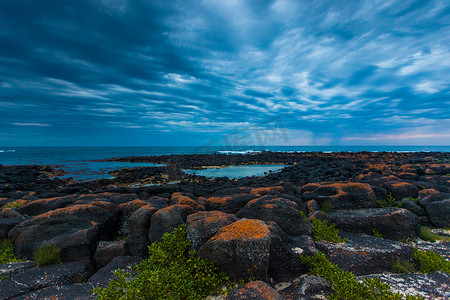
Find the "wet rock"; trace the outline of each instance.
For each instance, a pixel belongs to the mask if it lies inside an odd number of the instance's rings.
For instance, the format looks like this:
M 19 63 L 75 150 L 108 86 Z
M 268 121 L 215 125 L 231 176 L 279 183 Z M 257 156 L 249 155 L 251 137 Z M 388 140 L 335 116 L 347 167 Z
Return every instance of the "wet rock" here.
M 110 262 L 115 258 L 119 256 L 125 256 L 128 252 L 124 241 L 119 241 L 109 242 L 105 241 L 101 241 L 98 245 L 94 256 L 94 260 L 96 269 L 102 268 Z
M 286 300 L 295 300 L 302 299 L 315 300 L 324 299 L 332 294 L 332 290 L 331 285 L 323 278 L 318 276 L 308 275 L 304 275 L 293 281 L 290 285 L 283 289 L 279 292 L 282 297 Z
M 108 211 L 95 205 L 75 205 L 68 207 L 59 209 L 37 216 L 25 221 L 12 229 L 9 233 L 9 237 L 14 243 L 16 255 L 30 259 L 33 259 L 33 253 L 41 244 L 53 244 L 61 248 L 61 258 L 63 262 L 75 261 L 85 259 L 92 259 L 97 243 L 101 237 L 108 234 L 114 226 L 116 216 Z
M 229 294 L 225 299 L 230 300 L 258 300 L 262 299 L 275 300 L 283 300 L 283 297 L 275 290 L 271 286 L 266 283 L 262 281 L 253 281 L 248 283 L 231 290 Z
M 150 205 L 142 207 L 136 211 L 130 216 L 128 224 L 129 229 L 129 233 L 126 241 L 130 254 L 134 256 L 144 256 L 148 255 L 148 247 L 150 243 L 148 236 L 152 215 L 158 210 Z
M 371 187 L 367 184 L 361 183 L 349 182 L 347 183 L 321 184 L 317 183 L 309 184 L 302 187 L 303 193 L 302 197 L 305 201 L 312 200 L 316 200 L 321 206 L 326 202 L 330 202 L 333 209 L 347 209 L 366 208 L 375 207 L 376 197 Z
M 24 271 L 0 282 L 0 299 L 6 299 L 15 297 L 32 292 L 36 290 L 52 286 L 69 285 L 74 283 L 86 281 L 93 273 L 93 269 L 91 263 L 88 261 L 77 261 L 68 263 L 49 266 L 37 269 L 33 269 Z
M 210 238 L 220 229 L 225 226 L 230 224 L 238 220 L 235 214 L 228 214 L 218 211 L 210 211 L 208 212 L 200 212 L 192 214 L 187 217 L 187 239 L 191 241 L 193 249 L 197 250 Z
M 215 262 L 220 271 L 224 271 L 233 279 L 249 278 L 252 277 L 263 280 L 267 280 L 267 273 L 269 265 L 269 258 L 271 237 L 269 228 L 265 223 L 259 220 L 246 219 L 242 219 L 224 227 L 201 247 L 198 252 L 199 257 L 206 258 Z
M 406 295 L 421 296 L 427 299 L 439 299 L 444 300 L 450 298 L 450 275 L 443 272 L 434 272 L 436 273 L 424 274 L 377 274 L 358 277 L 357 279 L 361 281 L 365 278 L 379 278 L 381 281 L 390 285 L 391 291 L 400 293 Z
M 66 196 L 64 197 L 58 197 L 46 199 L 41 199 L 29 202 L 26 204 L 16 209 L 19 213 L 30 216 L 34 216 L 42 214 L 59 208 L 63 208 L 71 204 L 75 201 L 75 197 L 71 196 Z
M 206 206 L 207 210 L 217 210 L 222 212 L 235 214 L 250 201 L 258 197 L 258 196 L 247 194 L 233 194 L 235 195 L 223 196 L 211 197 L 206 200 Z
M 349 240 L 344 243 L 335 243 L 323 241 L 316 242 L 316 246 L 319 251 L 323 252 L 329 257 L 330 261 L 336 264 L 342 269 L 346 271 L 350 271 L 357 275 L 380 273 L 387 271 L 391 271 L 394 259 L 399 258 L 410 259 L 412 252 L 412 247 L 407 244 L 379 238 L 363 234 L 347 233 L 341 233 L 342 237 Z
M 277 198 L 273 196 L 263 196 L 263 197 L 252 200 L 246 204 L 243 208 L 238 211 L 237 216 L 240 218 L 247 218 L 258 219 L 266 221 L 274 221 L 289 235 L 293 236 L 311 233 L 311 223 L 304 221 L 295 202 L 282 198 Z
M 95 287 L 106 287 L 109 283 L 114 277 L 114 272 L 119 268 L 125 272 L 132 272 L 132 266 L 140 262 L 142 260 L 138 257 L 132 256 L 120 256 L 115 258 L 105 266 L 99 270 L 93 275 L 87 281 Z
M 182 205 L 171 205 L 154 213 L 152 217 L 148 235 L 150 243 L 157 241 L 162 237 L 164 233 L 173 231 L 177 227 L 185 223 L 188 215 L 194 213 L 194 209 L 190 206 Z
M 426 207 L 426 212 L 427 210 L 428 217 L 432 224 L 436 226 L 437 227 L 443 228 L 448 227 L 450 226 L 450 199 L 445 199 L 447 200 L 433 202 L 429 203 Z
M 394 198 L 398 200 L 402 199 L 406 197 L 411 197 L 415 198 L 418 196 L 419 190 L 416 186 L 410 183 L 406 182 L 386 182 L 388 183 L 384 183 L 380 186 L 386 189 L 388 193 L 391 193 Z
M 371 235 L 374 228 L 386 238 L 396 240 L 411 238 L 416 238 L 418 235 L 420 224 L 420 218 L 405 208 L 387 207 L 385 208 L 377 208 L 353 210 L 339 210 L 328 213 L 327 216 L 328 220 L 335 224 L 339 229 L 350 232 L 365 233 Z

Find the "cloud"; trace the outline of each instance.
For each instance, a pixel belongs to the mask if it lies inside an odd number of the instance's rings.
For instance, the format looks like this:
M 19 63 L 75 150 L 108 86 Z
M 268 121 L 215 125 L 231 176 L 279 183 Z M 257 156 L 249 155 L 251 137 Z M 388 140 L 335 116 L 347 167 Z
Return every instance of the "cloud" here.
M 113 141 L 117 135 L 135 136 L 153 134 L 147 141 L 171 143 L 168 132 L 180 143 L 202 143 L 210 138 L 210 133 L 220 137 L 239 127 L 250 127 L 279 116 L 292 141 L 300 144 L 372 142 L 395 141 L 389 137 L 392 132 L 405 137 L 402 141 L 441 140 L 432 133 L 442 131 L 441 123 L 450 118 L 448 95 L 450 91 L 450 27 L 448 23 L 450 4 L 446 0 L 424 1 L 319 1 L 276 0 L 270 1 L 125 1 L 80 1 L 69 3 L 45 0 L 41 1 L 0 1 L 0 63 L 0 127 L 15 132 L 18 143 L 25 143 L 35 136 L 36 143 L 65 144 L 69 135 L 84 144 Z M 37 132 L 25 132 L 25 126 Z

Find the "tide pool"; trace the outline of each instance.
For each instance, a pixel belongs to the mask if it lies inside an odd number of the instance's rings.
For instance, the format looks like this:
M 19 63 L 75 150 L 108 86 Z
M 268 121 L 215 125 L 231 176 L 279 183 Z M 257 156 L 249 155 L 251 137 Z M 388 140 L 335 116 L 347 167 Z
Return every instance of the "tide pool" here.
M 241 165 L 237 166 L 228 166 L 220 168 L 208 168 L 196 170 L 197 169 L 190 169 L 182 170 L 186 173 L 192 175 L 198 175 L 212 178 L 223 177 L 227 177 L 230 179 L 241 178 L 255 176 L 263 176 L 271 172 L 277 172 L 288 166 L 286 165 Z

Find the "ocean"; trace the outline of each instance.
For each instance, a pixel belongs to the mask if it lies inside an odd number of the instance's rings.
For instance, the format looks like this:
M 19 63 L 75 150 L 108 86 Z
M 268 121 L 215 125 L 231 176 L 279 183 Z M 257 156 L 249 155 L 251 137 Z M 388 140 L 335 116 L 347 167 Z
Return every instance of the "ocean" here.
M 243 146 L 239 147 L 211 146 L 197 147 L 193 146 L 179 147 L 173 146 L 161 147 L 150 146 L 146 147 L 0 147 L 0 165 L 27 165 L 31 164 L 48 165 L 55 165 L 69 173 L 63 177 L 74 177 L 74 179 L 88 180 L 103 178 L 112 178 L 107 172 L 118 169 L 142 166 L 159 166 L 155 164 L 145 163 L 115 162 L 91 162 L 93 160 L 117 157 L 158 155 L 183 154 L 205 154 L 220 153 L 233 155 L 234 154 L 254 153 L 261 151 L 300 152 L 358 152 L 362 151 L 377 152 L 385 151 L 394 152 L 450 152 L 450 146 Z

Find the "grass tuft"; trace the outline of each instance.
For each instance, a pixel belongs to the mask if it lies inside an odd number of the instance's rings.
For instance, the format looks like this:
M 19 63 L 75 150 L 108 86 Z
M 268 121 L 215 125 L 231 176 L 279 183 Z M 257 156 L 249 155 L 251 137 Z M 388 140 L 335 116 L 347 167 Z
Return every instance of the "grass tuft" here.
M 15 257 L 14 252 L 13 245 L 9 239 L 5 239 L 0 242 L 0 264 L 5 264 L 13 262 L 19 262 L 23 260 L 21 260 Z
M 61 256 L 60 258 L 61 249 L 55 245 L 49 244 L 51 245 L 41 245 L 34 253 L 34 258 L 39 267 L 40 267 L 57 264 L 61 263 Z

